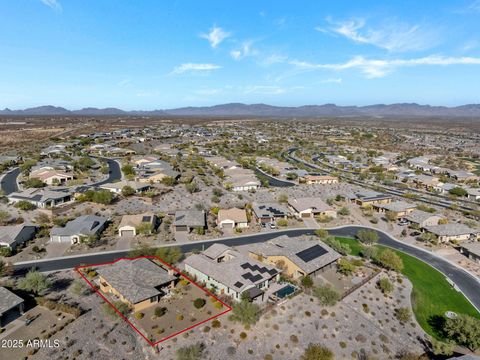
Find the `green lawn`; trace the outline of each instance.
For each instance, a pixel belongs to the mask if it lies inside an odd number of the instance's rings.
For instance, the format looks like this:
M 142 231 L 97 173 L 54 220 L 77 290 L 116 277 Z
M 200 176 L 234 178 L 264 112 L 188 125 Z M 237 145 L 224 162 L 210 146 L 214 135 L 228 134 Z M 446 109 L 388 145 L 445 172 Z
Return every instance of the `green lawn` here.
M 399 251 L 393 250 L 403 259 L 404 268 L 402 272 L 413 284 L 412 299 L 413 311 L 418 322 L 425 332 L 437 338 L 441 337 L 430 324 L 431 320 L 444 315 L 446 311 L 453 311 L 459 314 L 466 314 L 480 318 L 480 315 L 473 306 L 464 296 L 462 293 L 458 292 L 448 283 L 443 274 L 427 264 L 411 256 Z M 352 255 L 358 256 L 361 246 L 357 240 L 350 238 L 340 238 L 339 236 L 338 240 L 349 245 L 352 251 Z M 381 250 L 387 248 L 379 245 L 378 245 Z

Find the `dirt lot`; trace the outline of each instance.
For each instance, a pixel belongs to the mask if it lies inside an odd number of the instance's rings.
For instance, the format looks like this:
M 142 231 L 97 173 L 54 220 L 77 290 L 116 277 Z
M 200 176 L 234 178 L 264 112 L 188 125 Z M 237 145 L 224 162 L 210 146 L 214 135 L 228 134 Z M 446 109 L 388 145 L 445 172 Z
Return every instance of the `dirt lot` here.
M 135 317 L 130 317 L 130 321 L 142 331 L 151 341 L 156 342 L 191 327 L 203 322 L 208 319 L 218 315 L 227 310 L 225 307 L 218 308 L 214 306 L 213 298 L 193 284 L 183 285 L 177 284 L 175 294 L 170 298 L 161 300 L 160 302 L 142 311 L 144 317 L 140 320 L 135 319 Z M 200 309 L 196 309 L 193 305 L 193 301 L 198 298 L 206 300 L 205 306 Z M 158 318 L 154 314 L 156 307 L 162 307 L 166 308 L 165 314 Z

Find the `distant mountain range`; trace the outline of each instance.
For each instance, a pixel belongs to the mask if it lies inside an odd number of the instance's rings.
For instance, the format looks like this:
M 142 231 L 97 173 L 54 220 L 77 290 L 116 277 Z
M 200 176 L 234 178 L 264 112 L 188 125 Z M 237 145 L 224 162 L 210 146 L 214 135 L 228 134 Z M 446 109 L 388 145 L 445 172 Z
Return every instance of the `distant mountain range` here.
M 85 108 L 78 110 L 69 110 L 62 107 L 57 107 L 49 105 L 30 108 L 22 110 L 11 110 L 7 108 L 0 110 L 0 115 L 25 116 L 130 116 L 241 116 L 282 117 L 320 117 L 327 116 L 342 117 L 346 116 L 375 117 L 480 117 L 480 104 L 470 104 L 454 107 L 422 105 L 414 103 L 381 104 L 365 106 L 338 106 L 334 104 L 314 105 L 308 105 L 296 107 L 286 107 L 261 104 L 230 103 L 226 104 L 204 107 L 187 107 L 171 109 L 147 111 L 126 111 L 116 108 Z

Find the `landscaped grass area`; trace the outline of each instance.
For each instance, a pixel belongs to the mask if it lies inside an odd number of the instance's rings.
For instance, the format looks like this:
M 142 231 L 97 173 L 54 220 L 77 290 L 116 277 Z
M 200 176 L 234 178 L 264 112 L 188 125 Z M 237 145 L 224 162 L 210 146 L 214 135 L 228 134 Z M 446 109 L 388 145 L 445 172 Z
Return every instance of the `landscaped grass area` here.
M 480 318 L 480 315 L 469 301 L 465 297 L 462 293 L 456 291 L 447 281 L 444 275 L 426 263 L 402 252 L 394 250 L 403 260 L 404 268 L 402 272 L 413 284 L 412 301 L 413 311 L 418 322 L 425 332 L 437 338 L 441 337 L 435 329 L 432 322 L 439 316 L 443 317 L 446 311 L 453 311 L 459 314 L 466 314 Z M 351 255 L 358 256 L 361 249 L 360 243 L 356 240 L 351 238 L 337 237 L 337 240 L 349 245 L 351 249 Z M 380 249 L 387 249 L 384 246 L 376 245 Z

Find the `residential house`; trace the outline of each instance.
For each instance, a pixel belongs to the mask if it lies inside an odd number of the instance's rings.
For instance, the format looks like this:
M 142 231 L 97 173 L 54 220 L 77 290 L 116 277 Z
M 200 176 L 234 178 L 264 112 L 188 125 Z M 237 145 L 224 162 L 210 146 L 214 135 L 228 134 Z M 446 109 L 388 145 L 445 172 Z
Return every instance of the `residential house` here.
M 335 210 L 321 199 L 317 197 L 304 197 L 300 198 L 292 198 L 288 200 L 288 206 L 290 210 L 293 214 L 299 218 L 312 218 L 315 216 L 322 215 L 331 217 L 336 218 L 337 215 Z
M 324 175 L 306 175 L 299 179 L 300 182 L 305 183 L 309 185 L 314 184 L 337 184 L 339 181 L 337 177 L 330 176 Z
M 72 244 L 78 243 L 87 238 L 98 235 L 105 229 L 108 219 L 104 217 L 93 215 L 84 215 L 70 221 L 63 227 L 52 227 L 50 235 L 50 241 L 62 243 L 69 242 Z
M 389 195 L 371 190 L 364 190 L 351 194 L 346 194 L 346 198 L 355 203 L 361 206 L 370 206 L 376 204 L 387 204 L 393 201 L 393 197 Z
M 313 275 L 332 267 L 341 256 L 331 248 L 319 241 L 304 237 L 299 239 L 295 238 L 293 239 L 285 235 L 283 235 L 267 242 L 254 244 L 249 245 L 249 256 L 254 259 L 260 262 L 272 265 L 281 270 L 284 275 L 292 277 L 295 279 L 308 275 Z
M 5 325 L 4 319 L 7 316 L 4 315 L 9 315 L 12 311 L 16 309 L 21 315 L 24 311 L 24 300 L 20 297 L 15 294 L 4 287 L 0 287 L 0 327 Z
M 206 216 L 204 210 L 182 210 L 175 212 L 175 219 L 172 225 L 174 232 L 190 232 L 194 229 L 199 229 L 197 228 L 206 229 Z
M 416 224 L 419 228 L 423 228 L 429 226 L 434 226 L 439 224 L 440 220 L 445 219 L 444 217 L 437 214 L 434 214 L 420 210 L 415 209 L 404 216 L 403 215 L 403 219 L 407 221 L 411 224 Z
M 140 193 L 148 190 L 151 188 L 150 184 L 142 183 L 144 182 L 128 181 L 120 181 L 118 182 L 108 183 L 98 186 L 102 189 L 107 190 L 113 193 L 117 194 L 121 194 L 124 187 L 127 186 L 131 187 L 134 191 L 136 193 Z
M 62 185 L 66 184 L 68 180 L 73 180 L 73 174 L 49 168 L 50 167 L 45 167 L 32 171 L 29 175 L 30 178 L 35 178 L 40 180 L 44 183 L 48 185 Z
M 263 264 L 223 244 L 215 243 L 201 253 L 192 255 L 185 259 L 185 270 L 198 281 L 205 283 L 207 287 L 214 289 L 216 293 L 228 295 L 238 302 L 242 299 L 242 293 L 246 293 L 251 300 L 259 297 L 263 297 L 264 292 L 271 284 L 279 278 L 279 270 L 272 266 L 267 264 Z
M 39 208 L 45 208 L 54 207 L 70 203 L 74 201 L 73 193 L 68 189 L 56 189 L 54 190 L 38 188 L 30 188 L 23 191 L 17 192 L 12 193 L 7 196 L 10 202 L 15 203 L 22 201 L 26 201 L 34 205 Z
M 223 229 L 244 228 L 248 227 L 247 213 L 244 209 L 234 208 L 230 209 L 223 209 L 219 210 L 217 218 L 217 224 L 219 228 Z
M 460 253 L 464 254 L 465 256 L 475 262 L 480 264 L 480 242 L 476 241 L 468 241 L 470 242 L 465 242 L 460 245 Z
M 6 247 L 12 250 L 14 250 L 20 245 L 34 238 L 36 231 L 36 226 L 32 225 L 20 224 L 18 225 L 0 226 L 0 247 Z
M 99 285 L 102 292 L 108 294 L 112 294 L 130 307 L 134 312 L 138 312 L 156 304 L 167 294 L 174 288 L 177 277 L 172 270 L 168 270 L 148 258 L 139 258 L 135 259 L 121 259 L 112 264 L 99 266 L 96 270 L 99 276 Z
M 253 203 L 252 207 L 254 218 L 257 222 L 262 223 L 274 223 L 278 219 L 287 219 L 288 211 L 286 207 L 275 203 Z
M 373 209 L 380 213 L 386 213 L 388 212 L 394 214 L 398 218 L 404 217 L 414 211 L 417 206 L 416 204 L 411 203 L 404 201 L 396 201 L 386 204 L 374 204 Z
M 155 229 L 157 221 L 156 215 L 150 212 L 145 213 L 133 215 L 124 215 L 122 218 L 118 227 L 118 232 L 120 237 L 132 237 L 137 235 L 139 230 L 146 230 L 149 234 Z
M 437 236 L 438 240 L 443 243 L 448 242 L 454 242 L 470 240 L 475 240 L 479 238 L 480 230 L 473 229 L 464 224 L 453 223 L 443 224 L 431 226 L 427 226 L 422 229 Z

